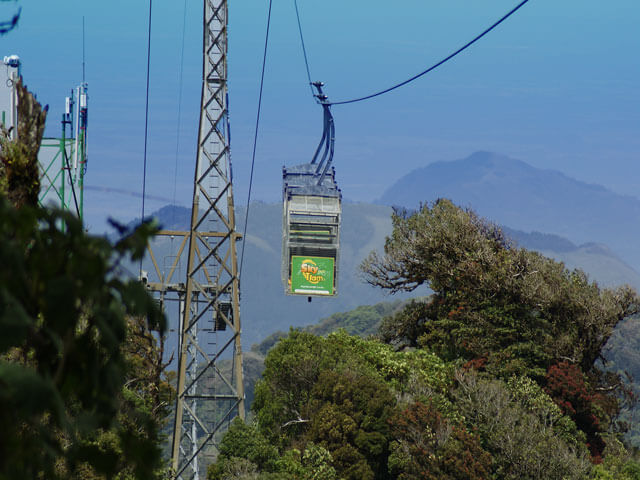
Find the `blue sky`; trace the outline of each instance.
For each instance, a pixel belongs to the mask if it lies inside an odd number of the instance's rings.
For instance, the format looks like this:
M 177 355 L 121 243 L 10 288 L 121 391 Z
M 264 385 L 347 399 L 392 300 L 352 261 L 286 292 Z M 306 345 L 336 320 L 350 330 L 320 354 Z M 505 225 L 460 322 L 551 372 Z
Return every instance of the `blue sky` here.
M 556 169 L 585 182 L 600 183 L 620 193 L 636 195 L 640 187 L 640 36 L 636 33 L 640 17 L 640 4 L 635 0 L 596 1 L 592 0 L 531 0 L 518 13 L 460 56 L 412 84 L 371 101 L 335 107 L 337 178 L 346 199 L 365 201 L 376 199 L 391 183 L 411 170 L 435 161 L 460 159 L 478 150 L 488 150 L 518 158 L 537 167 Z M 89 87 L 89 167 L 86 179 L 86 220 L 92 231 L 103 231 L 107 215 L 126 221 L 140 214 L 140 197 L 109 191 L 113 189 L 141 193 L 148 1 L 25 0 L 0 4 L 4 17 L 21 4 L 22 16 L 18 30 L 0 38 L 3 55 L 16 53 L 22 58 L 25 81 L 42 102 L 50 105 L 47 135 L 58 136 L 65 95 L 81 80 L 82 16 L 86 26 L 86 70 Z M 378 0 L 299 0 L 313 80 L 324 80 L 329 98 L 340 100 L 368 94 L 404 80 L 458 48 L 519 2 L 508 0 L 401 0 L 391 3 Z M 149 212 L 173 200 L 187 207 L 191 201 L 200 92 L 202 2 L 191 0 L 153 0 L 150 108 L 147 187 Z M 268 201 L 280 200 L 282 165 L 309 161 L 321 133 L 321 110 L 309 95 L 292 0 L 274 0 L 253 198 Z M 267 9 L 267 0 L 230 0 L 229 86 L 236 204 L 246 201 Z M 186 21 L 181 107 L 179 104 L 183 17 Z

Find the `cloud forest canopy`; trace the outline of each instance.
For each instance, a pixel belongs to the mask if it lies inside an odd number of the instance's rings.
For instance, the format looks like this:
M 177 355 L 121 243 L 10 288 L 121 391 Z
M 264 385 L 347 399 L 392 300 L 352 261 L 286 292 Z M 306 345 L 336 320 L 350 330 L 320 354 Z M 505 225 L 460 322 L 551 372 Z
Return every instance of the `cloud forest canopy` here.
M 564 409 L 587 435 L 592 454 L 598 456 L 605 445 L 600 435 L 609 428 L 619 411 L 618 397 L 610 393 L 625 391 L 620 376 L 601 371 L 596 365 L 616 325 L 624 318 L 638 313 L 638 295 L 628 286 L 602 290 L 579 270 L 569 271 L 561 264 L 534 252 L 513 246 L 498 227 L 479 217 L 472 211 L 459 208 L 449 201 L 442 199 L 412 214 L 397 211 L 393 217 L 394 231 L 386 241 L 384 256 L 373 252 L 361 266 L 368 283 L 393 291 L 411 290 L 422 284 L 430 286 L 435 292 L 428 302 L 412 302 L 401 312 L 382 322 L 381 333 L 383 340 L 394 345 L 427 348 L 446 360 L 461 359 L 506 380 L 513 375 L 526 376 L 536 380 Z
M 435 291 L 430 298 L 414 301 L 385 319 L 377 338 L 362 339 L 340 331 L 325 338 L 294 330 L 267 353 L 263 379 L 256 385 L 253 424 L 235 423 L 222 442 L 221 455 L 209 471 L 209 479 L 401 479 L 501 479 L 640 479 L 640 466 L 620 443 L 618 416 L 625 386 L 618 375 L 600 372 L 596 362 L 615 325 L 624 317 L 638 312 L 638 296 L 628 286 L 614 290 L 601 289 L 579 271 L 569 271 L 561 264 L 510 244 L 497 227 L 443 199 L 414 213 L 398 212 L 393 216 L 394 230 L 382 255 L 373 253 L 361 267 L 369 283 L 392 291 L 411 290 L 424 283 Z
M 410 305 L 405 311 L 386 321 L 381 330 L 385 341 L 412 346 L 427 346 L 446 358 L 482 359 L 505 373 L 526 373 L 535 378 L 543 377 L 551 365 L 564 360 L 577 365 L 585 372 L 591 372 L 616 324 L 624 318 L 638 312 L 638 297 L 634 290 L 626 286 L 615 289 L 601 289 L 580 270 L 568 271 L 562 264 L 531 251 L 513 246 L 498 227 L 479 217 L 472 211 L 459 208 L 447 200 L 439 200 L 415 213 L 397 212 L 393 215 L 394 232 L 386 241 L 384 254 L 372 253 L 361 266 L 368 283 L 393 291 L 411 290 L 425 283 L 435 292 L 429 302 Z

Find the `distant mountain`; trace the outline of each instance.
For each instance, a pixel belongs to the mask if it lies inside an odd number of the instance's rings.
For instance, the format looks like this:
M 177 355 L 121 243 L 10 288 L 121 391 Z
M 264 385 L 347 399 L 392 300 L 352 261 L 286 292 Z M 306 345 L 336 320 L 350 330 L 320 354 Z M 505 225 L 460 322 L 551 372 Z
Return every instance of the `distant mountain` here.
M 633 286 L 640 291 L 640 274 L 619 258 L 605 244 L 588 243 L 578 246 L 566 239 L 552 234 L 545 234 L 538 232 L 527 233 L 505 227 L 501 228 L 518 246 L 537 251 L 546 256 L 562 262 L 570 269 L 581 269 L 590 275 L 591 280 L 595 280 L 602 286 L 611 287 L 626 284 Z
M 599 185 L 587 184 L 568 177 L 558 171 L 537 169 L 524 162 L 489 152 L 478 152 L 458 161 L 436 162 L 411 172 L 399 180 L 385 192 L 376 203 L 416 209 L 419 203 L 446 197 L 459 205 L 472 208 L 481 215 L 490 219 L 496 223 L 520 230 L 553 233 L 579 245 L 589 242 L 604 243 L 625 261 L 640 270 L 640 250 L 635 239 L 640 238 L 640 199 L 617 194 Z
M 426 287 L 408 294 L 389 296 L 382 290 L 372 287 L 362 281 L 358 268 L 363 259 L 373 250 L 383 251 L 385 237 L 391 233 L 391 207 L 359 203 L 344 203 L 341 236 L 341 253 L 338 296 L 334 298 L 315 298 L 309 304 L 306 297 L 285 296 L 280 276 L 282 231 L 281 222 L 281 205 L 256 202 L 251 204 L 248 230 L 244 245 L 246 249 L 241 280 L 241 307 L 244 345 L 248 347 L 279 330 L 287 332 L 290 326 L 299 327 L 315 323 L 336 313 L 350 311 L 361 305 L 373 305 L 386 300 L 406 299 L 410 296 L 427 295 Z M 614 255 L 603 245 L 578 245 L 560 236 L 540 233 L 531 233 L 505 228 L 506 233 L 521 246 L 540 251 L 546 255 L 565 262 L 569 268 L 580 267 L 602 284 L 609 286 L 625 283 L 640 286 L 640 278 L 636 272 Z M 153 214 L 165 229 L 187 230 L 191 212 L 184 207 L 166 206 Z M 179 241 L 166 238 L 154 240 L 154 253 L 161 270 L 168 267 L 179 246 Z M 239 225 L 243 225 L 245 209 L 241 207 L 235 210 Z M 146 258 L 144 270 L 153 271 L 150 259 Z M 182 278 L 186 269 L 183 264 L 176 276 Z

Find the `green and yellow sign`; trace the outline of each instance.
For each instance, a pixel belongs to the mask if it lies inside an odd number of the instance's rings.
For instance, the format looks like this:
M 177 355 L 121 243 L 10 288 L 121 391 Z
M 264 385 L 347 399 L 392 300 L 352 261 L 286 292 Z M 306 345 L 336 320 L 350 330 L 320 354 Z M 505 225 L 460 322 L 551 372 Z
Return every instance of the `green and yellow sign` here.
M 291 256 L 291 292 L 295 294 L 318 295 L 334 295 L 334 265 L 335 259 L 330 257 L 318 257 L 296 256 Z

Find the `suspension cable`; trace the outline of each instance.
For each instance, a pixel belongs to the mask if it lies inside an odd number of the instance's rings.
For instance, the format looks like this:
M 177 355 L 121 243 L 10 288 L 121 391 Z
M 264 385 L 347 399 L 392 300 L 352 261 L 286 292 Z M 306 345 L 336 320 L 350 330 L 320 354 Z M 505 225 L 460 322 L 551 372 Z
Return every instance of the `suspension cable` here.
M 149 102 L 150 69 L 151 30 L 152 10 L 152 0 L 149 0 L 148 31 L 147 56 L 146 85 L 145 121 L 144 136 L 143 168 L 143 183 L 142 196 L 141 219 L 141 223 L 144 222 L 145 208 L 146 184 L 147 156 L 148 132 Z M 139 268 L 139 275 L 142 276 L 142 259 L 140 259 Z
M 384 94 L 401 87 L 419 78 L 435 69 L 453 58 L 468 48 L 479 40 L 503 22 L 528 2 L 530 0 L 524 0 L 485 30 L 463 46 L 432 66 L 421 72 L 402 82 L 380 91 L 369 95 L 353 99 L 335 102 L 331 102 L 331 105 L 340 105 L 358 102 L 370 99 Z
M 150 59 L 151 37 L 152 4 L 153 0 L 149 0 L 148 29 L 147 57 L 146 80 L 146 92 L 145 115 L 144 140 L 143 165 L 143 180 L 142 199 L 141 218 L 141 222 L 144 222 L 145 208 L 146 184 L 147 156 L 148 134 L 149 101 L 150 70 Z
M 314 94 L 310 72 L 307 53 L 306 50 L 301 24 L 298 6 L 297 0 L 294 0 L 294 4 L 296 13 L 297 22 L 301 43 L 305 64 L 308 81 L 310 88 L 312 96 L 316 96 Z
M 177 181 L 178 163 L 180 140 L 181 120 L 183 89 L 184 54 L 185 44 L 186 20 L 187 4 L 187 0 L 184 0 L 183 11 L 182 36 L 181 47 L 179 77 L 178 108 L 177 116 L 176 135 L 175 161 L 174 170 L 172 205 L 175 207 L 177 192 Z M 175 208 L 172 208 L 172 225 L 175 225 Z M 172 255 L 173 253 L 173 236 L 172 238 Z
M 254 171 L 256 151 L 259 127 L 261 108 L 266 62 L 271 18 L 272 4 L 272 0 L 269 0 L 268 14 L 265 38 L 261 77 L 260 83 L 258 103 L 254 135 L 253 148 L 250 175 L 245 218 L 243 233 L 243 240 L 239 271 L 238 277 L 240 278 L 242 274 L 243 263 L 246 244 L 246 234 L 249 215 L 251 195 Z

